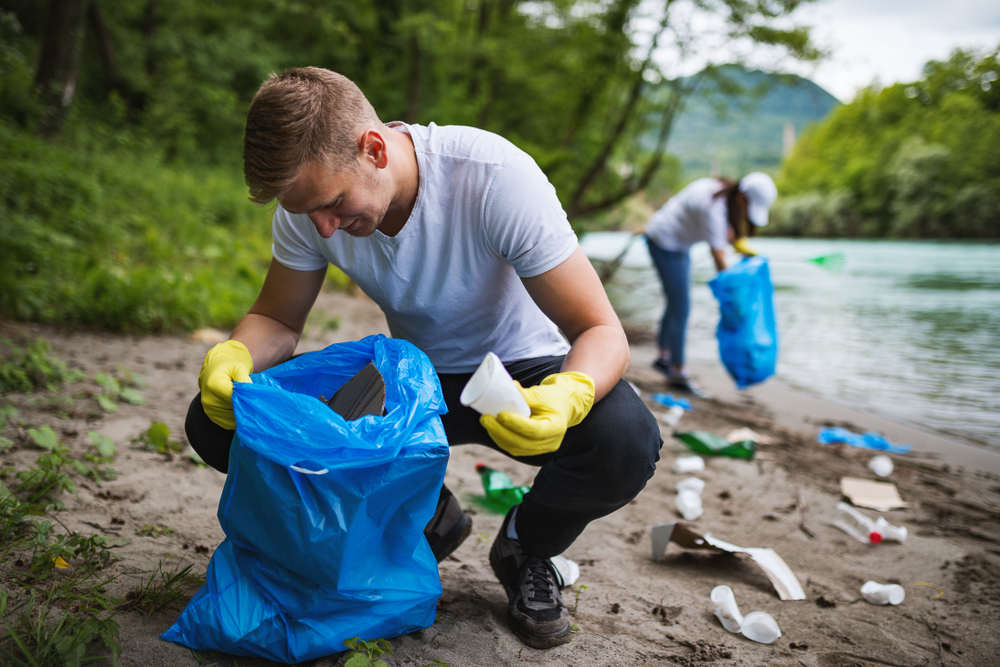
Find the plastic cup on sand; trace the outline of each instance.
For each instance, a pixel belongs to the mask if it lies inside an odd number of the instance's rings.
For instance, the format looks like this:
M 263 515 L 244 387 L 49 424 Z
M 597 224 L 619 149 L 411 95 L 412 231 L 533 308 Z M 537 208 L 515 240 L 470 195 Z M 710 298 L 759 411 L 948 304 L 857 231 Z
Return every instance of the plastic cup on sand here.
M 674 460 L 673 471 L 676 474 L 683 474 L 700 471 L 704 470 L 705 466 L 704 459 L 696 455 L 679 457 Z
M 494 416 L 503 411 L 515 413 L 527 418 L 531 415 L 530 409 L 518 388 L 498 357 L 493 352 L 489 352 L 467 383 L 460 395 L 461 405 L 471 407 L 479 413 Z
M 774 618 L 765 612 L 759 611 L 748 613 L 744 618 L 740 630 L 744 636 L 756 642 L 767 644 L 773 643 L 782 635 Z
M 686 521 L 693 521 L 699 518 L 704 512 L 701 497 L 696 491 L 689 489 L 683 489 L 678 492 L 675 502 L 677 510 L 683 517 Z
M 693 477 L 688 477 L 677 483 L 676 488 L 678 492 L 685 490 L 690 490 L 700 495 L 703 491 L 705 486 L 705 482 L 699 478 Z
M 885 585 L 872 581 L 867 581 L 861 588 L 861 594 L 868 602 L 878 605 L 884 605 L 888 604 L 897 605 L 901 603 L 905 597 L 905 591 L 902 586 L 894 584 Z
M 714 613 L 726 630 L 732 633 L 740 633 L 744 618 L 738 608 L 733 591 L 729 586 L 721 585 L 714 588 L 711 592 L 710 597 L 713 603 L 717 605 Z
M 892 459 L 884 455 L 880 455 L 872 458 L 869 462 L 869 468 L 877 475 L 881 477 L 887 477 L 893 472 L 894 466 Z

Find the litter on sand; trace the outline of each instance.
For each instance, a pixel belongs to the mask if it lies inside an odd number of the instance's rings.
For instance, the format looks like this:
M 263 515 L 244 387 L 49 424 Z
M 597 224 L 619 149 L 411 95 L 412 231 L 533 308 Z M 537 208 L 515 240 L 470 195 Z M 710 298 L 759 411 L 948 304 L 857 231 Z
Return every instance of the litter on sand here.
M 845 477 L 841 479 L 841 491 L 854 505 L 868 508 L 883 512 L 898 508 L 905 508 L 910 506 L 902 500 L 894 483 L 874 481 L 860 478 Z
M 707 535 L 703 535 L 684 525 L 676 522 L 652 526 L 650 530 L 653 560 L 658 562 L 663 558 L 667 545 L 671 541 L 685 549 L 720 551 L 747 555 L 761 568 L 782 600 L 804 600 L 805 595 L 801 585 L 792 571 L 774 550 L 769 548 L 745 548 L 722 541 Z
M 894 453 L 907 453 L 911 448 L 910 444 L 898 445 L 892 443 L 879 433 L 872 430 L 861 435 L 840 427 L 829 427 L 821 429 L 817 436 L 817 441 L 821 444 L 827 444 L 844 443 L 855 447 Z
M 694 411 L 695 409 L 689 400 L 685 398 L 676 398 L 670 393 L 654 393 L 651 397 L 652 400 L 666 407 L 672 407 L 677 406 L 682 408 L 686 411 Z
M 731 443 L 746 441 L 751 441 L 758 444 L 767 445 L 774 444 L 773 438 L 759 434 L 747 427 L 731 430 L 725 437 Z

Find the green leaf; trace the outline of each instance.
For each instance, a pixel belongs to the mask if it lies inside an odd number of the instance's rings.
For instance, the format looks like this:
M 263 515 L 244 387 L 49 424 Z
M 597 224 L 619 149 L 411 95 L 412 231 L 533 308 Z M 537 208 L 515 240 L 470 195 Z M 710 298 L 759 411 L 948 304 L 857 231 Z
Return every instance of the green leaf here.
M 112 413 L 117 411 L 118 407 L 114 400 L 108 395 L 101 394 L 96 397 L 100 406 L 105 412 Z
M 371 667 L 372 664 L 370 658 L 366 654 L 360 653 L 353 653 L 344 664 L 344 667 Z
M 19 413 L 15 407 L 11 405 L 2 405 L 0 408 L 0 419 L 6 421 L 17 417 Z
M 39 429 L 28 429 L 29 435 L 40 448 L 52 451 L 56 450 L 59 446 L 59 441 L 58 437 L 52 429 L 48 426 L 43 426 Z
M 114 377 L 104 373 L 98 373 L 94 379 L 95 383 L 102 387 L 104 390 L 113 395 L 118 395 L 121 390 L 119 383 Z
M 145 434 L 149 442 L 161 450 L 166 451 L 169 443 L 170 429 L 164 422 L 153 422 Z
M 146 401 L 140 392 L 131 388 L 126 388 L 121 390 L 119 397 L 126 402 L 135 405 L 145 405 Z
M 0 452 L 4 452 L 9 448 L 13 447 L 14 443 L 12 440 L 3 436 L 0 436 Z
M 95 448 L 103 459 L 109 460 L 115 457 L 116 453 L 116 447 L 110 438 L 91 429 L 88 434 Z

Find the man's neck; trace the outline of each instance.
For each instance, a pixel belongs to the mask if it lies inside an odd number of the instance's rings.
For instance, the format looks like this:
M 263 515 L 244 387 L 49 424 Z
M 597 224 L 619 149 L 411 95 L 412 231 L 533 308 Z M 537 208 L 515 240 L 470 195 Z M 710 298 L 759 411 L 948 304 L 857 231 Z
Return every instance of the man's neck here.
M 412 139 L 408 133 L 385 126 L 384 132 L 389 152 L 389 166 L 394 192 L 389 208 L 378 230 L 390 237 L 399 233 L 410 217 L 415 203 L 419 186 L 419 168 Z

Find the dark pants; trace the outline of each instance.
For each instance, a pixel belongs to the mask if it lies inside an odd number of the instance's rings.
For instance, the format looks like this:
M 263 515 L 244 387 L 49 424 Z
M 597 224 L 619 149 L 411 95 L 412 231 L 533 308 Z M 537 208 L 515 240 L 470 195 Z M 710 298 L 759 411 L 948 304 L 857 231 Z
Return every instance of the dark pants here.
M 517 511 L 516 528 L 522 547 L 541 558 L 558 555 L 570 546 L 590 522 L 614 512 L 638 495 L 654 472 L 662 441 L 655 419 L 627 382 L 621 380 L 591 411 L 581 424 L 569 429 L 558 452 L 529 457 L 511 457 L 523 463 L 540 467 L 531 488 Z M 450 445 L 477 443 L 491 447 L 509 456 L 495 444 L 480 424 L 477 412 L 460 404 L 459 395 L 472 373 L 439 375 L 448 411 L 442 420 Z M 214 424 L 204 413 L 199 394 L 191 403 L 185 426 L 189 441 L 204 461 L 221 472 L 226 472 L 233 433 Z M 563 357 L 545 357 L 504 364 L 510 374 L 524 386 L 535 386 L 550 374 L 559 372 Z

